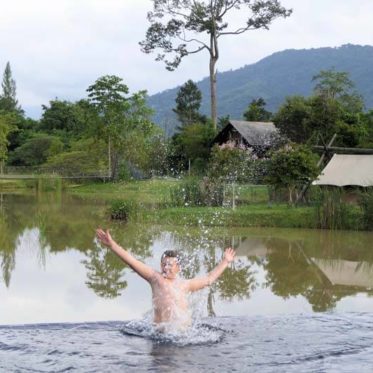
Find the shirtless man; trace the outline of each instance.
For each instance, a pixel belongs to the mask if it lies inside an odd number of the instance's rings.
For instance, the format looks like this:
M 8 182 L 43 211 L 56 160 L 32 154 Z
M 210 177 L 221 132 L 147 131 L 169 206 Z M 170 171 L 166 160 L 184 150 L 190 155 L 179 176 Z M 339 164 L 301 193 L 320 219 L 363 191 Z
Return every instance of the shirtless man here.
M 135 258 L 113 240 L 108 230 L 96 229 L 96 235 L 99 241 L 104 245 L 108 247 L 138 274 L 148 282 L 151 286 L 154 312 L 154 323 L 160 325 L 167 323 L 177 324 L 182 328 L 190 325 L 191 319 L 188 307 L 187 297 L 189 293 L 199 290 L 210 285 L 218 279 L 228 265 L 234 260 L 235 252 L 231 247 L 225 250 L 223 259 L 213 270 L 203 277 L 198 277 L 188 280 L 183 280 L 178 278 L 180 267 L 179 259 L 175 251 L 167 251 L 163 253 L 161 260 L 161 272 L 156 271 Z

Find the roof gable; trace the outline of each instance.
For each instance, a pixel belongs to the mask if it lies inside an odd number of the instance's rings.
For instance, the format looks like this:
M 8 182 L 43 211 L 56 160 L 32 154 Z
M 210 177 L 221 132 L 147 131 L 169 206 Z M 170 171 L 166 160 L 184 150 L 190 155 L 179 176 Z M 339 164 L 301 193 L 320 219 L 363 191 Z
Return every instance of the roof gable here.
M 229 122 L 241 135 L 248 143 L 249 145 L 256 146 L 269 146 L 274 134 L 278 132 L 277 128 L 274 126 L 273 122 L 260 122 L 242 121 L 230 120 Z

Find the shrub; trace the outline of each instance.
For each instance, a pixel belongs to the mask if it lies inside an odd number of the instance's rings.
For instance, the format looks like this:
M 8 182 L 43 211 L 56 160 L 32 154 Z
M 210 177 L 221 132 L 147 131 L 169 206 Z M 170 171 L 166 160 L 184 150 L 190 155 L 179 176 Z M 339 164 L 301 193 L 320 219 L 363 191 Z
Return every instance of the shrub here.
M 85 176 L 93 175 L 95 176 L 106 172 L 105 162 L 96 155 L 96 157 L 92 152 L 82 151 L 73 151 L 61 153 L 51 158 L 43 165 L 43 169 L 47 172 L 57 172 L 65 176 L 76 176 L 80 175 Z
M 315 222 L 317 228 L 326 229 L 345 229 L 349 228 L 349 209 L 346 203 L 345 204 L 342 200 L 343 191 L 339 189 L 333 188 L 319 188 L 315 190 L 314 200 L 315 206 Z
M 251 149 L 237 147 L 234 143 L 227 143 L 220 146 L 214 146 L 212 150 L 209 164 L 208 173 L 209 177 L 216 179 L 220 179 L 232 182 L 245 182 L 252 181 L 253 177 L 254 161 L 256 158 L 253 154 Z
M 43 163 L 50 157 L 62 152 L 64 146 L 62 142 L 58 137 L 43 134 L 39 134 L 29 139 L 22 145 L 17 148 L 11 153 L 9 155 L 9 162 L 11 165 L 24 166 L 34 166 L 39 165 Z
M 362 219 L 363 227 L 364 229 L 369 230 L 373 230 L 373 191 L 372 189 L 364 193 L 362 193 L 359 204 L 362 209 L 363 215 Z
M 116 220 L 120 220 L 127 221 L 132 217 L 134 217 L 137 212 L 139 207 L 135 202 L 131 201 L 127 201 L 115 200 L 117 201 L 113 201 L 111 205 L 110 210 L 111 219 Z
M 202 179 L 194 178 L 185 178 L 178 186 L 171 190 L 170 201 L 173 206 L 220 206 L 223 204 L 224 196 L 224 184 L 220 181 L 211 179 L 206 177 Z
M 314 155 L 306 146 L 302 146 L 290 144 L 273 153 L 268 164 L 267 175 L 266 179 L 269 184 L 273 186 L 275 190 L 286 188 L 288 189 L 289 202 L 293 204 L 293 197 L 302 186 L 312 180 L 317 176 L 318 172 Z

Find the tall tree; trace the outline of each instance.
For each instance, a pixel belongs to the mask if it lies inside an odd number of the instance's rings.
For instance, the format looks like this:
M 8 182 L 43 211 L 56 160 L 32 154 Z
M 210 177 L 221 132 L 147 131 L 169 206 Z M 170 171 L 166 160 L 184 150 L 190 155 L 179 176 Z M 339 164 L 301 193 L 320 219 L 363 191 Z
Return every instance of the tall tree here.
M 344 95 L 348 94 L 351 89 L 354 85 L 349 76 L 347 72 L 339 72 L 331 69 L 329 70 L 322 70 L 316 75 L 312 79 L 312 81 L 316 82 L 314 89 L 315 94 L 327 98 L 336 99 Z
M 282 7 L 278 0 L 268 0 L 264 1 L 254 0 L 153 0 L 153 10 L 147 14 L 150 25 L 147 31 L 145 40 L 140 43 L 143 52 L 150 53 L 157 49 L 161 50 L 156 59 L 158 61 L 164 61 L 167 69 L 171 71 L 177 68 L 183 57 L 206 50 L 209 55 L 209 65 L 211 108 L 211 117 L 216 129 L 217 121 L 216 78 L 216 64 L 219 58 L 219 41 L 221 37 L 229 35 L 238 35 L 254 29 L 268 29 L 272 21 L 277 18 L 290 16 L 291 10 Z M 231 14 L 235 11 L 243 14 L 242 8 L 247 8 L 245 23 L 239 26 L 231 25 L 228 19 L 232 20 Z M 166 54 L 170 54 L 172 59 L 166 59 Z
M 284 103 L 280 107 L 274 117 L 274 124 L 280 131 L 282 135 L 297 143 L 306 143 L 311 136 L 313 129 L 308 126 L 309 119 L 311 114 L 311 110 L 308 99 L 302 96 L 294 96 L 290 97 L 287 97 Z
M 198 122 L 202 119 L 203 121 L 204 119 L 199 112 L 201 104 L 202 98 L 202 94 L 195 83 L 191 80 L 188 80 L 184 85 L 180 87 L 175 100 L 177 106 L 173 110 L 177 115 L 179 120 L 183 126 Z
M 99 122 L 103 125 L 98 127 L 101 133 L 96 133 L 96 135 L 103 135 L 108 144 L 108 169 L 109 177 L 115 177 L 118 159 L 116 141 L 113 142 L 113 137 L 115 140 L 118 129 L 123 123 L 124 117 L 129 108 L 128 97 L 125 96 L 129 93 L 128 87 L 122 83 L 122 79 L 116 76 L 111 76 L 107 75 L 99 78 L 96 82 L 87 89 L 89 101 L 96 109 L 98 114 Z
M 1 86 L 2 86 L 2 93 L 0 96 L 0 109 L 9 112 L 22 112 L 22 110 L 18 104 L 16 97 L 16 83 L 12 76 L 11 66 L 9 62 L 7 62 L 6 67 L 4 71 L 3 78 Z
M 271 112 L 267 111 L 265 108 L 266 104 L 265 100 L 261 97 L 260 98 L 252 100 L 244 114 L 244 118 L 248 121 L 268 121 L 270 120 L 272 115 Z
M 155 131 L 155 126 L 150 119 L 152 111 L 146 104 L 146 91 L 140 91 L 129 96 L 129 91 L 127 86 L 122 83 L 122 79 L 116 76 L 103 76 L 87 89 L 89 102 L 96 108 L 97 116 L 92 120 L 94 133 L 95 137 L 105 141 L 108 147 L 108 160 L 109 176 L 116 179 L 118 176 L 120 158 L 126 157 L 128 161 L 132 161 L 136 162 L 141 158 L 143 158 L 141 153 L 147 145 L 146 142 L 152 136 Z
M 10 133 L 14 130 L 15 126 L 15 117 L 14 113 L 8 113 L 0 111 L 0 174 L 3 174 L 4 168 L 4 164 L 7 159 L 8 155 L 8 149 L 9 141 L 8 137 Z
M 348 72 L 339 72 L 334 69 L 322 70 L 311 80 L 315 82 L 314 92 L 316 96 L 319 96 L 325 99 L 334 99 L 340 102 L 344 109 L 350 112 L 361 112 L 364 108 L 364 101 L 361 95 L 354 90 L 355 84 L 350 78 Z

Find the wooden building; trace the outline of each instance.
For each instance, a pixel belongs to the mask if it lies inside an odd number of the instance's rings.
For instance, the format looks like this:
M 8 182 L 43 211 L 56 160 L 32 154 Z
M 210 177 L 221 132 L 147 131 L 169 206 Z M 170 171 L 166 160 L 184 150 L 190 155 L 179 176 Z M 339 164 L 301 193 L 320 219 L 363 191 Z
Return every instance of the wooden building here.
M 218 133 L 214 140 L 214 144 L 222 145 L 226 143 L 233 143 L 236 147 L 244 146 L 248 148 L 252 148 L 254 153 L 259 157 L 263 156 L 271 147 L 274 139 L 278 136 L 278 131 L 272 122 L 258 122 L 242 121 L 230 120 L 228 124 Z

